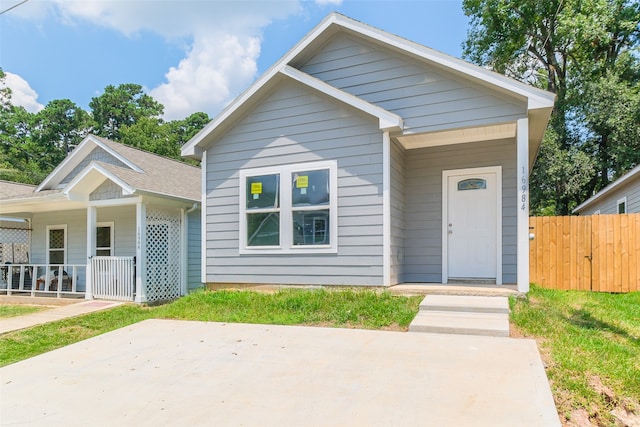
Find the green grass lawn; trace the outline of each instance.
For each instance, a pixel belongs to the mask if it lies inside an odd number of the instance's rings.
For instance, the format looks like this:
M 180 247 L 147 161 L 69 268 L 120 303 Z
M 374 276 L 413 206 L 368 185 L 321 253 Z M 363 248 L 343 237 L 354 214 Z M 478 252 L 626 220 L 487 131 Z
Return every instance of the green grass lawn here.
M 596 425 L 616 425 L 610 411 L 615 408 L 623 408 L 640 413 L 640 292 L 625 294 L 614 294 L 590 292 L 549 290 L 533 287 L 526 299 L 512 300 L 511 328 L 524 336 L 535 337 L 547 367 L 547 374 L 550 381 L 556 405 L 561 416 L 569 419 L 582 409 Z
M 227 322 L 291 325 L 303 325 L 371 329 L 406 330 L 417 312 L 422 297 L 404 297 L 369 291 L 288 290 L 271 293 L 263 293 L 244 291 L 218 291 L 214 292 L 200 291 L 165 305 L 150 307 L 134 305 L 124 305 L 108 310 L 38 326 L 0 336 L 0 367 L 12 363 L 150 318 L 159 318 Z
M 11 317 L 24 315 L 37 312 L 42 311 L 47 309 L 47 307 L 36 306 L 22 305 L 0 305 L 0 318 L 7 318 Z

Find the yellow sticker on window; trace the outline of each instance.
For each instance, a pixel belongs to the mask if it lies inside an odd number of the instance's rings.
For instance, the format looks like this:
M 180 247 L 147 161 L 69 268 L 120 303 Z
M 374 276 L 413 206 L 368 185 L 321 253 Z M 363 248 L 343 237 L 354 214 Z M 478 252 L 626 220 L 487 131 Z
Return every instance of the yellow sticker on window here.
M 297 177 L 296 186 L 298 188 L 307 188 L 308 186 L 308 176 L 299 176 Z
M 251 184 L 251 194 L 261 194 L 262 192 L 262 183 L 260 182 L 254 182 L 252 183 Z

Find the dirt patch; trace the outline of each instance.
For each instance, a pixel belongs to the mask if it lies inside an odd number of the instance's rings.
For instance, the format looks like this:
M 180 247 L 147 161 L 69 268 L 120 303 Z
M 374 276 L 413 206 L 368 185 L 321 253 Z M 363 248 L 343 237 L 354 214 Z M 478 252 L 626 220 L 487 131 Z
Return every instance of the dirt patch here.
M 640 427 L 640 414 L 635 413 L 628 410 L 622 407 L 618 407 L 611 411 L 611 413 L 621 426 L 628 427 Z
M 581 408 L 575 410 L 571 412 L 570 416 L 570 420 L 566 421 L 563 425 L 565 427 L 598 427 L 598 424 L 592 423 L 587 410 Z

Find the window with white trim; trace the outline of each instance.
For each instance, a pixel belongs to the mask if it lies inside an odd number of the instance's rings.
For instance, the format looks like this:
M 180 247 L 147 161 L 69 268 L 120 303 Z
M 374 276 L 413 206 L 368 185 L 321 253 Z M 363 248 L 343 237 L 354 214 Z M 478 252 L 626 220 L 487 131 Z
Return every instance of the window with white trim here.
M 337 163 L 333 161 L 318 162 L 245 170 L 240 171 L 240 253 L 333 253 L 337 252 Z
M 56 225 L 54 226 L 47 226 L 47 264 L 61 265 L 66 263 L 66 250 L 67 242 L 66 235 L 67 225 Z
M 114 240 L 114 222 L 101 222 L 97 223 L 96 230 L 96 256 L 112 256 L 114 252 L 113 250 Z
M 617 213 L 619 214 L 623 214 L 627 213 L 626 205 L 627 203 L 627 199 L 625 196 L 624 198 L 618 199 L 617 202 Z

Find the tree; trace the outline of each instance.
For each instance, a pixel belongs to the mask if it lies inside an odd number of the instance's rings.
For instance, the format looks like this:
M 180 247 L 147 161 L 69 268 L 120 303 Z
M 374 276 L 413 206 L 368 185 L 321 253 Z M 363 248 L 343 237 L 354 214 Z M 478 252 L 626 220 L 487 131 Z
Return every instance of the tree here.
M 628 125 L 626 121 L 638 115 L 637 95 L 639 58 L 637 50 L 640 33 L 640 3 L 628 0 L 464 0 L 463 9 L 472 20 L 464 48 L 465 57 L 483 66 L 556 93 L 558 101 L 550 122 L 549 132 L 544 138 L 541 153 L 531 178 L 532 212 L 548 211 L 552 205 L 556 214 L 567 214 L 577 204 L 609 183 L 612 178 L 640 161 L 638 151 L 628 150 L 628 133 L 637 134 L 638 120 Z M 612 118 L 612 112 L 624 113 L 625 125 L 617 124 Z M 622 153 L 626 153 L 624 162 L 620 162 Z M 559 168 L 558 159 L 565 159 Z M 571 182 L 571 185 L 548 185 L 559 184 Z
M 166 123 L 159 119 L 153 118 L 141 118 L 135 124 L 121 127 L 121 142 L 128 145 L 171 158 L 182 160 L 180 153 L 180 147 L 185 143 L 208 123 L 209 119 L 206 113 L 199 112 L 194 114 L 183 120 L 177 120 Z
M 43 155 L 48 157 L 48 162 L 54 164 L 58 164 L 76 145 L 80 143 L 85 136 L 91 132 L 93 125 L 90 115 L 84 110 L 68 99 L 54 100 L 48 103 L 45 108 L 35 115 L 35 120 L 32 132 L 34 141 L 42 147 Z
M 112 85 L 107 86 L 103 94 L 93 98 L 89 105 L 92 111 L 93 118 L 96 123 L 95 133 L 99 135 L 115 141 L 120 141 L 121 136 L 120 131 L 123 126 L 129 126 L 133 125 L 142 118 L 152 118 L 159 119 L 163 113 L 164 107 L 150 96 L 144 93 L 141 85 L 130 84 L 122 84 L 116 87 Z

